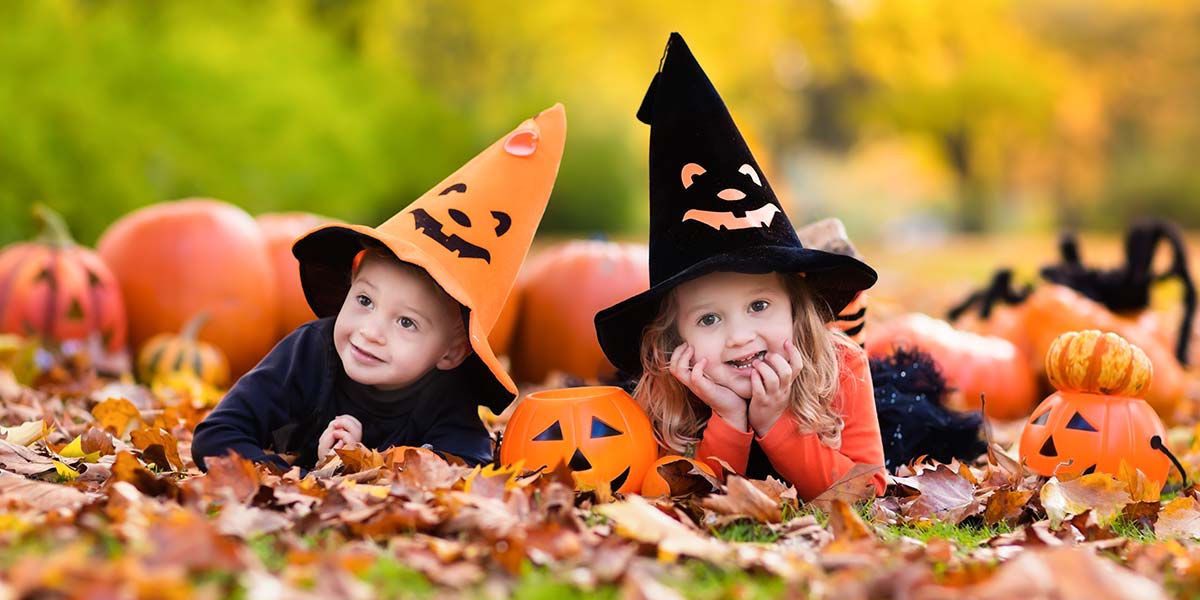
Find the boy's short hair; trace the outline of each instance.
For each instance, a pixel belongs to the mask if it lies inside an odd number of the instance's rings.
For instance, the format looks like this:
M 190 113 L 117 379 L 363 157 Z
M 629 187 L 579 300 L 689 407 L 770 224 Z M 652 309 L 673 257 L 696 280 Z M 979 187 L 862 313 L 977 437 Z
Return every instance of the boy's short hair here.
M 388 260 L 408 271 L 424 278 L 431 283 L 441 293 L 444 298 L 453 303 L 459 308 L 461 314 L 464 333 L 469 331 L 469 321 L 470 309 L 456 300 L 431 276 L 427 270 L 420 266 L 400 259 L 386 246 L 366 240 L 362 242 L 362 249 L 353 258 L 349 277 L 352 282 L 367 257 Z

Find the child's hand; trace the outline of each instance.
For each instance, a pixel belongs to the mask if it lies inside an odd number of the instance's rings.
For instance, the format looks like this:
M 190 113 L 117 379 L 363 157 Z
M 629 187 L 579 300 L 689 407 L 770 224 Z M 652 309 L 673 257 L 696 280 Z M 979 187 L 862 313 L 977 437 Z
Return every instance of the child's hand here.
M 318 447 L 318 458 L 322 458 L 333 450 L 355 443 L 361 442 L 362 434 L 362 423 L 354 417 L 348 414 L 339 416 L 332 420 L 320 437 Z
M 791 398 L 791 386 L 803 367 L 803 357 L 792 341 L 788 339 L 783 346 L 788 358 L 776 353 L 768 353 L 762 361 L 755 363 L 755 371 L 751 374 L 752 396 L 748 412 L 748 420 L 756 435 L 762 437 L 766 435 L 788 408 Z
M 705 376 L 703 370 L 709 360 L 702 359 L 693 365 L 691 361 L 694 355 L 694 349 L 685 342 L 673 350 L 669 368 L 673 376 L 687 387 L 719 416 L 736 429 L 745 431 L 747 426 L 747 416 L 746 401 L 728 388 L 713 381 Z

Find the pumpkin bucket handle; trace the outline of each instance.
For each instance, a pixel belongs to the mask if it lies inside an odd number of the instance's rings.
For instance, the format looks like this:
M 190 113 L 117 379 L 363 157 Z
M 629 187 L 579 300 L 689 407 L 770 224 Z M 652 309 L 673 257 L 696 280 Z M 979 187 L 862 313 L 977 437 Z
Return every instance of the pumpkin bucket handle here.
M 1151 448 L 1163 452 L 1171 461 L 1180 473 L 1183 484 L 1183 488 L 1187 488 L 1188 486 L 1186 473 L 1181 464 L 1165 445 L 1160 436 L 1156 435 L 1151 438 L 1150 443 Z

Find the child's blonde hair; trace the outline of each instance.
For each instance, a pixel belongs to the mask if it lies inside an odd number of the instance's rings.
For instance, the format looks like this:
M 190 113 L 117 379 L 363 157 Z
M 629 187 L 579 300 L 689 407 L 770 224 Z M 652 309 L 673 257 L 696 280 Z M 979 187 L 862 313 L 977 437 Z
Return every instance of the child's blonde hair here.
M 839 367 L 838 344 L 853 344 L 842 334 L 826 329 L 828 306 L 815 303 L 802 275 L 777 273 L 791 300 L 793 319 L 793 341 L 803 357 L 804 365 L 792 384 L 790 409 L 800 425 L 799 433 L 816 433 L 825 446 L 840 447 L 843 420 L 832 405 L 838 387 Z M 642 373 L 633 395 L 651 420 L 661 445 L 674 453 L 684 453 L 688 446 L 698 441 L 701 429 L 711 416 L 711 409 L 692 394 L 688 388 L 671 374 L 669 368 L 671 351 L 683 341 L 677 329 L 678 306 L 676 291 L 672 291 L 665 299 L 658 315 L 643 332 L 641 346 Z

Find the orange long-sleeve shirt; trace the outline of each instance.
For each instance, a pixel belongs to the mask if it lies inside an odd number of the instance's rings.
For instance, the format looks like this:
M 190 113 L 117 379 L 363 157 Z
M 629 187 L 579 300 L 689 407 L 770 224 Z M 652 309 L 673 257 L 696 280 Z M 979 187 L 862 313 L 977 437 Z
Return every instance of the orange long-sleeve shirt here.
M 738 430 L 716 415 L 710 418 L 696 452 L 697 459 L 703 460 L 719 473 L 724 467 L 708 457 L 718 457 L 740 474 L 745 474 L 749 457 L 752 439 L 756 440 L 777 472 L 795 486 L 801 499 L 809 500 L 819 495 L 857 464 L 880 465 L 880 471 L 871 479 L 878 495 L 882 495 L 886 485 L 883 448 L 875 406 L 873 388 L 865 350 L 852 346 L 840 346 L 839 386 L 832 407 L 841 412 L 844 424 L 840 448 L 832 448 L 822 443 L 815 433 L 800 433 L 794 415 L 788 410 L 762 438 L 752 432 Z

